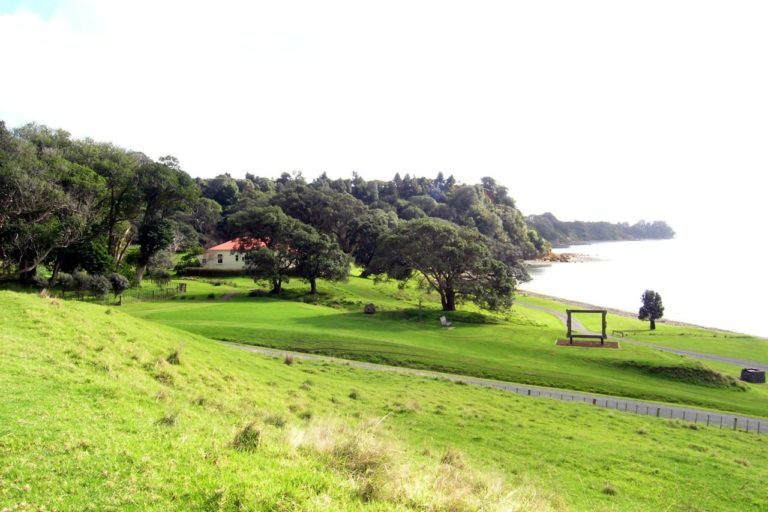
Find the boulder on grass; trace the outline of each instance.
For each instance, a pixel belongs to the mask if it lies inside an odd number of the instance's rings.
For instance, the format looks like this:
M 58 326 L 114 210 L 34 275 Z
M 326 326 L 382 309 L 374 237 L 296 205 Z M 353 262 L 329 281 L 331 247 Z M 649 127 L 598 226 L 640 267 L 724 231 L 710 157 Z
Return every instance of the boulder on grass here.
M 369 303 L 364 306 L 364 313 L 367 314 L 373 314 L 376 312 L 376 308 L 374 304 L 373 303 Z

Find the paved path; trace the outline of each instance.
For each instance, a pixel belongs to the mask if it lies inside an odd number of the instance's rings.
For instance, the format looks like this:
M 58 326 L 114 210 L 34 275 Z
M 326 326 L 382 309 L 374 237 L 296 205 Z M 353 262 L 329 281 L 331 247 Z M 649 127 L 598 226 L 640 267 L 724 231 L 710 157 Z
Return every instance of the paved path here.
M 764 434 L 768 433 L 768 420 L 707 410 L 608 396 L 513 383 L 462 375 L 392 366 L 306 353 L 273 349 L 259 346 L 222 342 L 225 346 L 275 357 L 284 357 L 289 354 L 296 359 L 327 362 L 375 371 L 382 371 L 420 377 L 436 378 L 506 391 L 526 396 L 551 398 L 563 401 L 576 402 L 637 414 L 684 420 L 723 429 L 743 430 Z
M 768 363 L 731 358 L 714 354 L 697 352 L 688 350 L 680 349 L 657 345 L 641 341 L 626 337 L 610 337 L 623 342 L 643 346 L 654 349 L 671 353 L 702 359 L 731 364 L 738 366 L 763 369 L 768 371 Z M 566 314 L 556 310 L 541 306 L 528 303 L 523 300 L 517 300 L 517 303 L 525 307 L 538 310 L 556 316 L 566 325 Z M 601 334 L 586 329 L 584 325 L 576 319 L 572 318 L 572 326 L 574 330 L 589 334 Z

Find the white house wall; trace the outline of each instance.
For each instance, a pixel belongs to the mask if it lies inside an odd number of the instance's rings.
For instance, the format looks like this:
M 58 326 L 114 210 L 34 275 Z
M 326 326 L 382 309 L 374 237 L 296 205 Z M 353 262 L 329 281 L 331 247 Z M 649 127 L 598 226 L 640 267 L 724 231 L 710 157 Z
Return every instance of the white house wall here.
M 227 270 L 243 270 L 245 266 L 243 259 L 243 255 L 239 253 L 226 250 L 224 251 L 208 251 L 204 254 L 202 264 L 203 268 Z

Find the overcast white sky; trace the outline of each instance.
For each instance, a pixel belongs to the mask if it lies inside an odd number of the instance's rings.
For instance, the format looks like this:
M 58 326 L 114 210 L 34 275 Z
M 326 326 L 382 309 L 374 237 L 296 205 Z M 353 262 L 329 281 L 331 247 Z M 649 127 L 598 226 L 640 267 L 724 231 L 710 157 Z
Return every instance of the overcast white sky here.
M 525 214 L 551 211 L 563 219 L 627 221 L 662 218 L 684 233 L 702 228 L 701 217 L 723 228 L 751 217 L 764 221 L 764 176 L 768 163 L 768 4 L 764 1 L 434 1 L 341 2 L 331 1 L 48 1 L 0 0 L 0 118 L 13 127 L 32 120 L 157 156 L 174 154 L 191 175 L 209 177 L 222 172 L 276 176 L 283 171 L 300 170 L 310 179 L 325 170 L 331 177 L 348 176 L 355 170 L 367 178 L 390 178 L 395 172 L 434 176 L 440 170 L 468 183 L 488 174 L 509 187 Z

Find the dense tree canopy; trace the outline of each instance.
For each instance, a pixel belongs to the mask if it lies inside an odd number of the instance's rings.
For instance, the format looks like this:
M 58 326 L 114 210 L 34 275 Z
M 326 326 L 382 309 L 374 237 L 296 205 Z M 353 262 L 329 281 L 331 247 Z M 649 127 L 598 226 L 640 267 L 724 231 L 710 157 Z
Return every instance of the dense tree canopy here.
M 440 295 L 445 309 L 452 310 L 462 297 L 494 310 L 509 306 L 515 281 L 528 278 L 520 261 L 545 254 L 564 229 L 569 236 L 598 238 L 618 231 L 638 237 L 658 237 L 672 232 L 664 223 L 639 223 L 633 226 L 586 223 L 565 226 L 552 216 L 530 217 L 527 223 L 507 188 L 486 176 L 476 184 L 464 184 L 440 172 L 433 178 L 395 174 L 392 180 L 366 180 L 355 172 L 351 178 L 332 179 L 324 173 L 310 182 L 299 172 L 284 173 L 275 179 L 248 174 L 242 179 L 212 169 L 213 178 L 191 178 L 173 155 L 152 159 L 143 153 L 88 139 L 73 139 L 68 132 L 31 123 L 10 131 L 0 120 L 0 273 L 38 283 L 37 268 L 46 267 L 45 280 L 98 294 L 104 292 L 105 280 L 87 281 L 90 276 L 122 275 L 138 286 L 144 275 L 165 276 L 178 259 L 180 270 L 195 264 L 204 247 L 238 237 L 265 241 L 265 248 L 241 247 L 250 275 L 270 283 L 274 292 L 280 292 L 284 280 L 294 277 L 305 280 L 314 294 L 318 279 L 345 279 L 352 261 L 368 273 L 384 273 L 397 278 L 419 277 Z
M 468 299 L 485 308 L 494 310 L 505 309 L 510 306 L 516 282 L 508 265 L 493 257 L 484 237 L 476 231 L 437 219 L 419 219 L 403 223 L 385 236 L 373 261 L 372 268 L 375 273 L 385 273 L 390 277 L 402 280 L 418 277 L 430 288 L 439 294 L 444 311 L 454 311 L 458 299 Z

